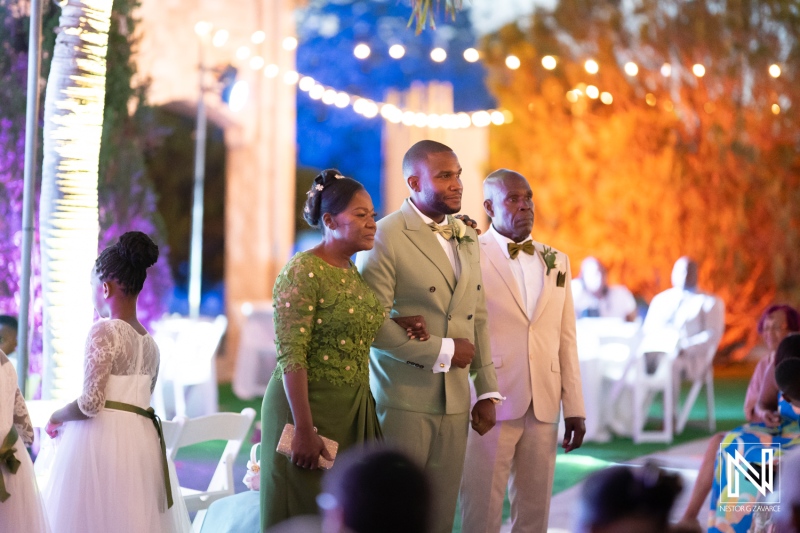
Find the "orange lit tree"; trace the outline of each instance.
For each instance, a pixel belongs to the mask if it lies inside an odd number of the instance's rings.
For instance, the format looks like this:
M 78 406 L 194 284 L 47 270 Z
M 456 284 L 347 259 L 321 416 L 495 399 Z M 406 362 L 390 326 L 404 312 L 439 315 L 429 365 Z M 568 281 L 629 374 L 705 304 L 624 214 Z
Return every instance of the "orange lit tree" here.
M 624 13 L 615 1 L 562 0 L 553 11 L 539 10 L 524 24 L 511 25 L 486 38 L 482 46 L 490 69 L 489 84 L 500 105 L 513 113 L 513 123 L 491 130 L 491 167 L 508 167 L 522 172 L 532 184 L 537 212 L 534 236 L 569 253 L 575 266 L 587 255 L 597 255 L 610 269 L 612 281 L 624 283 L 647 300 L 669 286 L 671 266 L 680 255 L 689 255 L 700 263 L 700 287 L 726 300 L 725 357 L 742 358 L 757 341 L 754 324 L 764 307 L 773 302 L 800 303 L 798 216 L 800 212 L 800 122 L 798 118 L 800 67 L 798 40 L 800 17 L 793 1 L 715 3 L 682 1 L 666 3 L 646 0 L 633 12 Z M 523 67 L 513 71 L 504 66 L 508 54 L 519 56 Z M 600 67 L 596 74 L 588 73 L 584 63 L 593 58 Z M 555 59 L 555 69 L 547 70 L 541 60 L 548 55 Z M 774 63 L 783 69 L 777 79 L 767 71 Z

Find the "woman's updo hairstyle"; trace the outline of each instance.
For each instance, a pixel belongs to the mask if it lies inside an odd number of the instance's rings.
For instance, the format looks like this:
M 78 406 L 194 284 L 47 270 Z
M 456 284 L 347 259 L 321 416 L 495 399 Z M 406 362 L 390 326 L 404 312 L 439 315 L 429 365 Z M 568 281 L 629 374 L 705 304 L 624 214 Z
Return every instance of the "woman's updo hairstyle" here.
M 95 268 L 101 281 L 115 280 L 120 286 L 126 295 L 135 295 L 141 292 L 146 276 L 146 270 L 156 262 L 159 255 L 158 246 L 144 233 L 137 231 L 131 231 L 122 235 L 117 243 L 104 249 L 96 260 Z
M 322 218 L 325 213 L 335 216 L 345 210 L 356 193 L 364 189 L 363 185 L 354 179 L 344 177 L 337 169 L 326 169 L 316 176 L 310 190 L 306 193 L 308 197 L 305 203 L 303 217 L 311 227 L 321 228 Z

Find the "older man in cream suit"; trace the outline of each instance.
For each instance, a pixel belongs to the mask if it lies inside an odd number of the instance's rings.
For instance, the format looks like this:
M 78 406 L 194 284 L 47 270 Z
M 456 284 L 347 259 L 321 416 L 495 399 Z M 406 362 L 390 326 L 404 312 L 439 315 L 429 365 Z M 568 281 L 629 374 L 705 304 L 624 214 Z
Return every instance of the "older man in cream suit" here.
M 484 435 L 470 434 L 460 494 L 464 533 L 499 532 L 506 485 L 509 491 L 513 533 L 546 532 L 555 465 L 559 413 L 563 405 L 566 429 L 562 445 L 567 452 L 581 446 L 585 430 L 585 419 L 576 342 L 576 327 L 571 290 L 570 262 L 565 254 L 530 239 L 534 218 L 532 191 L 526 179 L 516 172 L 503 169 L 491 173 L 484 182 L 484 206 L 492 221 L 490 229 L 480 239 L 482 275 L 486 292 L 491 351 L 500 389 L 507 399 L 497 407 L 496 426 Z

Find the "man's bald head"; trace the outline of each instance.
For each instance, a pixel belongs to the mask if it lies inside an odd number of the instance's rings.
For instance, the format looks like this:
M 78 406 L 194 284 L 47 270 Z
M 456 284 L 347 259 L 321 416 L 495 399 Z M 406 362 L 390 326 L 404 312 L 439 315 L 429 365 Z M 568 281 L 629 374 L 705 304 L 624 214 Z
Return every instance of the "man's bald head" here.
M 427 160 L 429 155 L 434 154 L 448 152 L 454 152 L 451 148 L 439 142 L 430 140 L 423 140 L 416 143 L 408 150 L 404 156 L 402 164 L 404 179 L 406 180 L 413 175 L 417 175 L 418 169 L 420 164 L 424 164 Z
M 504 189 L 504 183 L 516 183 L 527 182 L 524 176 L 514 171 L 507 169 L 497 169 L 486 177 L 483 183 L 483 192 L 485 200 L 494 200 L 497 193 Z

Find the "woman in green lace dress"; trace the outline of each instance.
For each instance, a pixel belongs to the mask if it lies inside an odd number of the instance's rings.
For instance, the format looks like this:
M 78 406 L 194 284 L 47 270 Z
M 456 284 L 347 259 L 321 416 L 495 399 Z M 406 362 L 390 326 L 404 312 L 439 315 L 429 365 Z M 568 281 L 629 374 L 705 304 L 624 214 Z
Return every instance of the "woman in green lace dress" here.
M 326 170 L 315 178 L 304 209 L 304 218 L 312 227 L 323 227 L 323 242 L 310 250 L 296 254 L 282 270 L 273 289 L 278 365 L 267 388 L 262 408 L 261 507 L 262 530 L 293 516 L 316 513 L 322 471 L 318 467 L 320 456 L 331 459 L 320 435 L 338 442 L 340 452 L 353 445 L 381 437 L 374 402 L 369 389 L 369 347 L 384 318 L 384 310 L 349 258 L 356 252 L 372 248 L 376 229 L 374 208 L 370 196 L 357 181 L 343 177 L 335 170 Z M 295 425 L 290 458 L 275 452 L 280 435 L 287 422 Z M 425 336 L 423 321 L 421 330 L 409 330 L 409 335 Z

